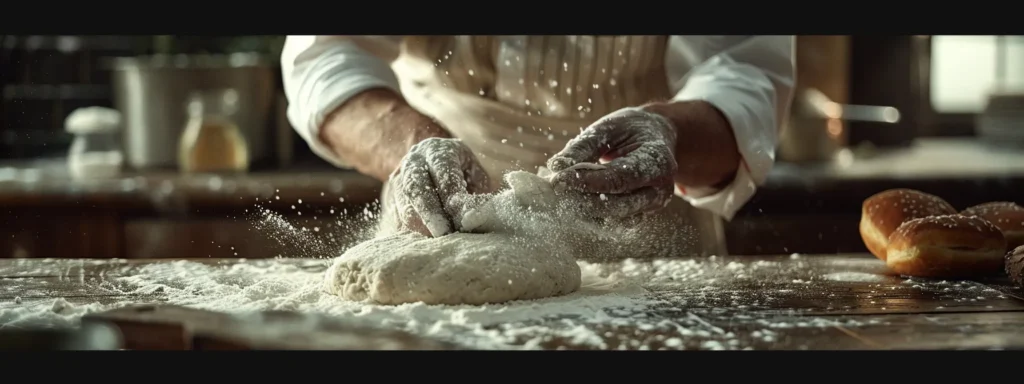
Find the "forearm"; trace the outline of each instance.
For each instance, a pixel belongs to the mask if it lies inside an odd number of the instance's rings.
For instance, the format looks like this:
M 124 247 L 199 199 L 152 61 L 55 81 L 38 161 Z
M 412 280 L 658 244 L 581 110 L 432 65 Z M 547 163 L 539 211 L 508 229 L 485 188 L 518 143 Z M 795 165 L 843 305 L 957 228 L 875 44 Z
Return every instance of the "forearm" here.
M 400 95 L 388 89 L 374 88 L 363 92 L 349 99 L 327 116 L 319 134 L 320 140 L 328 146 L 333 154 L 362 173 L 370 175 L 382 181 L 386 181 L 412 146 L 421 141 L 433 137 L 450 137 L 449 133 L 428 117 L 420 113 L 406 103 Z
M 660 115 L 669 120 L 676 129 L 676 142 L 674 146 L 674 153 L 678 168 L 674 179 L 676 184 L 694 187 L 719 187 L 733 180 L 742 157 L 738 149 L 733 129 L 721 111 L 705 101 L 675 101 L 677 102 L 654 103 L 646 105 L 643 109 Z
M 788 113 L 795 80 L 795 36 L 782 36 L 760 35 L 756 36 L 673 36 L 666 58 L 666 66 L 678 70 L 667 70 L 675 102 L 702 101 L 714 106 L 724 117 L 733 134 L 742 164 L 736 174 L 743 179 L 734 187 L 758 185 L 764 182 L 773 164 L 778 131 Z M 687 73 L 681 70 L 687 63 L 693 66 Z M 744 200 L 737 195 L 729 198 L 733 201 Z M 723 198 L 733 192 L 725 188 Z M 711 192 L 705 189 L 699 195 Z
M 427 129 L 429 120 L 412 110 L 401 98 L 399 81 L 389 65 L 398 47 L 396 39 L 375 39 L 365 36 L 288 36 L 281 57 L 285 93 L 289 101 L 288 119 L 299 134 L 318 156 L 341 168 L 354 168 L 384 181 L 413 141 L 439 128 Z M 366 153 L 379 153 L 380 159 L 376 161 Z

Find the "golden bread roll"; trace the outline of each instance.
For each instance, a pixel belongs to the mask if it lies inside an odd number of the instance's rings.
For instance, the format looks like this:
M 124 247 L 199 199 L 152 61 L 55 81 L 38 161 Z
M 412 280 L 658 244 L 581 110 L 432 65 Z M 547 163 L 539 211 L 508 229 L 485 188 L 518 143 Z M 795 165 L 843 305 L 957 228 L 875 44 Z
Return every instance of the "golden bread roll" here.
M 900 225 L 909 220 L 933 216 L 957 214 L 956 209 L 940 197 L 915 190 L 907 189 L 892 189 L 875 194 L 864 201 L 862 207 L 862 216 L 859 227 L 859 231 L 866 246 L 871 253 L 882 260 L 886 261 L 886 249 L 889 237 Z
M 968 216 L 978 216 L 992 223 L 1002 231 L 1007 242 L 1007 250 L 1008 252 L 1024 244 L 1024 208 L 1012 202 L 991 202 L 978 205 L 965 209 L 961 214 Z
M 1024 246 L 1019 246 L 1012 251 L 1006 254 L 1005 267 L 1007 273 L 1011 279 L 1019 286 L 1024 288 Z
M 935 278 L 966 278 L 990 275 L 998 273 L 1006 267 L 1004 258 L 1006 243 L 1001 231 L 990 222 L 979 217 L 956 215 L 935 216 L 910 220 L 901 225 L 889 238 L 886 263 L 890 269 L 902 275 Z

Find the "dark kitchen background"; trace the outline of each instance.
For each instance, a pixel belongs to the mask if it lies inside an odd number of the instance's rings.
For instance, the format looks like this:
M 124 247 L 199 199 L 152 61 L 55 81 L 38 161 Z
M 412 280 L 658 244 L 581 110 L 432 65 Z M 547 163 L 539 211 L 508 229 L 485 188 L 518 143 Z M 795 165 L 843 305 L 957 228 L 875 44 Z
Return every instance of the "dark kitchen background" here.
M 316 157 L 286 122 L 278 59 L 284 36 L 1 36 L 0 41 L 0 212 L 0 257 L 166 258 L 171 257 L 271 257 L 285 253 L 296 256 L 340 249 L 364 230 L 351 225 L 378 194 L 379 183 L 350 171 L 338 170 Z M 789 122 L 780 136 L 779 163 L 766 184 L 736 218 L 723 227 L 730 254 L 836 253 L 865 251 L 857 232 L 861 200 L 873 193 L 893 187 L 915 188 L 938 194 L 961 208 L 973 203 L 997 200 L 1021 201 L 1024 182 L 1024 36 L 798 36 L 798 93 Z M 191 83 L 242 89 L 240 115 L 253 159 L 248 172 L 240 175 L 181 175 L 160 157 L 127 159 L 137 164 L 115 179 L 84 181 L 69 178 L 65 159 L 74 137 L 65 131 L 65 119 L 77 108 L 99 106 L 177 126 L 186 113 L 158 102 L 172 99 Z M 149 140 L 123 143 L 149 150 L 177 145 L 153 135 Z M 197 75 L 196 68 L 216 68 L 216 76 Z

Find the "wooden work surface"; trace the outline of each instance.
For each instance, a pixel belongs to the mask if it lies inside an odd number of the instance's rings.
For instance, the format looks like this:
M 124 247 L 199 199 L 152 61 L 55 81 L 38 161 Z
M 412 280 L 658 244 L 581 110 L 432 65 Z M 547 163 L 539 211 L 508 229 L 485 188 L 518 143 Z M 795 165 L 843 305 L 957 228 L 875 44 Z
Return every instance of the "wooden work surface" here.
M 677 261 L 672 271 L 659 271 L 659 262 L 634 263 L 628 270 L 649 269 L 653 278 L 644 278 L 648 296 L 662 300 L 641 309 L 606 308 L 600 319 L 572 319 L 569 315 L 484 327 L 502 328 L 513 340 L 509 344 L 528 344 L 551 349 L 706 349 L 1018 349 L 1024 347 L 1024 291 L 999 278 L 991 281 L 942 281 L 910 280 L 886 274 L 885 265 L 866 254 L 759 257 L 742 256 Z M 168 302 L 167 290 L 133 288 L 129 278 L 150 266 L 173 261 L 25 259 L 0 261 L 0 329 L 9 329 L 17 309 L 40 305 L 58 312 L 61 307 L 118 303 L 159 304 Z M 207 275 L 236 271 L 231 280 L 240 286 L 273 280 L 265 274 L 247 276 L 236 273 L 240 264 L 260 265 L 265 270 L 286 266 L 315 278 L 326 266 L 324 261 L 305 259 L 252 260 L 212 259 L 194 261 L 211 270 Z M 291 335 L 275 342 L 267 331 L 257 332 L 262 341 L 236 335 L 234 349 L 267 347 L 302 349 L 334 349 L 325 337 L 304 336 L 319 343 L 303 344 L 302 330 L 292 327 Z M 146 307 L 149 322 L 194 322 L 177 328 L 209 328 L 225 315 L 172 307 L 162 312 Z M 473 348 L 473 345 L 447 345 L 442 341 L 406 335 L 400 344 L 411 349 Z M 580 332 L 553 332 L 540 338 L 537 329 L 556 330 L 567 327 L 582 327 L 592 339 L 583 341 Z M 144 331 L 148 341 L 126 340 L 132 346 L 152 345 L 155 332 Z M 166 273 L 166 288 L 180 284 L 181 273 Z M 186 345 L 224 346 L 196 337 Z M 293 313 L 282 317 L 294 320 L 312 315 Z M 124 317 L 124 311 L 104 315 L 107 319 Z M 279 321 L 283 313 L 276 313 L 277 324 L 298 324 Z M 137 337 L 128 331 L 122 326 L 126 338 Z M 315 330 L 322 333 L 340 332 L 336 330 Z M 206 279 L 216 276 L 196 276 L 189 278 Z M 599 296 L 585 299 L 598 303 Z M 159 313 L 170 313 L 162 320 Z M 170 338 L 182 336 L 172 332 Z

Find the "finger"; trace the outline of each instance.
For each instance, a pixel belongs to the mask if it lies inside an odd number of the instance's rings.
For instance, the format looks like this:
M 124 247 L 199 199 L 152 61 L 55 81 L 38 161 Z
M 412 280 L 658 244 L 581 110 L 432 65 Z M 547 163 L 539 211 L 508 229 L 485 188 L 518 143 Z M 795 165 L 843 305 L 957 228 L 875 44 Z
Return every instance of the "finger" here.
M 637 142 L 614 149 L 610 152 L 606 153 L 602 156 L 602 160 L 610 161 L 623 156 L 632 152 L 640 147 L 642 143 Z
M 385 185 L 387 205 L 390 206 L 389 211 L 396 219 L 397 228 L 411 230 L 425 236 L 430 236 L 430 232 L 416 213 L 410 201 L 401 192 L 402 176 L 400 166 L 390 177 L 389 181 Z
M 392 199 L 395 206 L 394 211 L 398 217 L 400 229 L 401 228 L 407 229 L 425 236 L 432 236 L 429 230 L 420 218 L 416 212 L 415 209 L 405 196 L 404 194 L 396 193 Z
M 600 218 L 621 218 L 662 208 L 670 202 L 672 197 L 672 186 L 651 186 L 642 188 L 627 194 L 579 194 L 570 199 L 565 200 L 580 212 L 585 212 L 589 215 Z
M 467 189 L 470 194 L 483 194 L 495 192 L 495 187 L 491 185 L 491 180 L 487 173 L 477 161 L 473 161 L 468 165 L 468 169 L 465 173 L 465 178 L 468 184 Z
M 465 164 L 474 160 L 471 153 L 467 153 L 464 146 L 457 142 L 445 141 L 434 145 L 432 151 L 422 155 L 426 162 L 429 173 L 436 187 L 437 195 L 442 203 L 447 202 L 452 196 L 468 193 L 465 168 Z
M 560 172 L 580 163 L 592 163 L 596 162 L 606 153 L 611 151 L 612 147 L 611 143 L 614 133 L 612 125 L 606 124 L 602 124 L 592 126 L 586 129 L 577 136 L 568 142 L 564 148 L 549 159 L 547 163 L 547 168 L 556 173 Z
M 591 167 L 570 169 L 559 173 L 552 177 L 552 182 L 561 188 L 590 193 L 621 194 L 641 188 L 665 183 L 673 177 L 677 166 L 670 150 L 666 147 L 657 143 L 644 143 L 631 152 L 606 163 L 603 168 L 595 168 Z
M 419 153 L 410 152 L 403 163 L 401 172 L 403 173 L 398 193 L 402 195 L 408 202 L 423 223 L 429 230 L 431 236 L 438 237 L 448 234 L 452 231 L 452 226 L 447 216 L 442 203 L 438 196 L 436 187 L 428 165 L 428 161 Z

